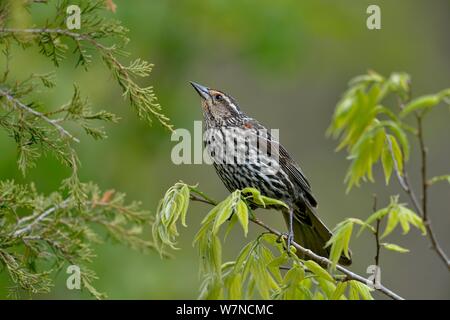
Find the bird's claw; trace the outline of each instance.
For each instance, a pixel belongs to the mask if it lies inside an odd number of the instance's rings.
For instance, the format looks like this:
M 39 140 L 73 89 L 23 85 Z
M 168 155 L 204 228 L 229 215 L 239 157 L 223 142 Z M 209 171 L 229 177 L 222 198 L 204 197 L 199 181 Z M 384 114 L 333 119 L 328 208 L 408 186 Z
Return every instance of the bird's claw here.
M 278 238 L 277 239 L 277 243 L 281 243 L 283 238 L 287 239 L 286 240 L 286 247 L 284 248 L 290 256 L 291 251 L 290 249 L 294 241 L 294 237 L 293 233 L 286 232 L 288 233 L 284 233 L 280 234 Z
M 291 232 L 290 231 L 287 235 L 287 250 L 289 255 L 291 252 L 291 246 L 294 241 L 294 234 Z

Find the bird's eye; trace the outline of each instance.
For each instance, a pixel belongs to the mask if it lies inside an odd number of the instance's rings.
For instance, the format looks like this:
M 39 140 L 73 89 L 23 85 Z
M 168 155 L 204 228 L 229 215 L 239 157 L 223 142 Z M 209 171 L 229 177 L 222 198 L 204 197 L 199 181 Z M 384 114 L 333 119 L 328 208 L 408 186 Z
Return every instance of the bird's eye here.
M 215 99 L 218 101 L 222 101 L 223 100 L 223 96 L 221 94 L 217 94 L 216 96 L 215 94 Z

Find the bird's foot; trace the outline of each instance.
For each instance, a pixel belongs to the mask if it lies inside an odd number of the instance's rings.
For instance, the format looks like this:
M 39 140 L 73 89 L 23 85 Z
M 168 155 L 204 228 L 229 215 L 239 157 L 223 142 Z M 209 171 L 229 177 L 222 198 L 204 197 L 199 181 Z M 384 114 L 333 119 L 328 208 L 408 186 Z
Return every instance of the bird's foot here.
M 277 242 L 279 243 L 283 242 L 283 238 L 286 239 L 286 247 L 284 247 L 284 248 L 290 256 L 291 252 L 291 250 L 290 249 L 294 240 L 294 234 L 292 233 L 286 232 L 288 233 L 283 233 L 278 237 Z
M 291 246 L 294 241 L 294 236 L 293 232 L 289 232 L 287 235 L 287 249 L 289 256 L 291 253 Z

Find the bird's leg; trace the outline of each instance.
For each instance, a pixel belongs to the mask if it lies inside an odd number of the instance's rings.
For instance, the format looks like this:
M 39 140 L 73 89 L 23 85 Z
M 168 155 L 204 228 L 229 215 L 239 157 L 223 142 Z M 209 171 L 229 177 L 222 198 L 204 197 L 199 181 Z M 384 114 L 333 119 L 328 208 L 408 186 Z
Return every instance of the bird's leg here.
M 290 253 L 290 251 L 291 245 L 294 239 L 293 224 L 294 213 L 294 209 L 290 205 L 289 212 L 289 229 L 287 239 L 287 249 L 289 255 Z

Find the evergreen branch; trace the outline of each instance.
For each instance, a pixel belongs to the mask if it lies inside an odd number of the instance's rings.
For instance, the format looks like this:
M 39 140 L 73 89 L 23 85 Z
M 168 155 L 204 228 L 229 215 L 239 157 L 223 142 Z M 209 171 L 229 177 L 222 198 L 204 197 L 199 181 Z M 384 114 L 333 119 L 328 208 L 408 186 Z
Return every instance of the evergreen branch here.
M 440 245 L 434 232 L 431 225 L 431 221 L 428 214 L 428 205 L 427 201 L 428 197 L 427 195 L 429 186 L 427 178 L 427 150 L 424 139 L 423 134 L 423 113 L 421 114 L 416 113 L 416 117 L 418 126 L 417 137 L 418 137 L 421 154 L 421 170 L 422 202 L 422 206 L 421 215 L 425 225 L 429 239 L 433 248 L 441 259 L 446 265 L 450 272 L 450 260 Z
M 142 237 L 144 226 L 151 223 L 151 218 L 148 212 L 142 210 L 138 202 L 125 203 L 124 194 L 115 192 L 111 190 L 101 193 L 97 186 L 90 184 L 80 184 L 78 192 L 84 193 L 83 197 L 78 199 L 69 191 L 69 196 L 64 199 L 60 193 L 54 193 L 47 197 L 38 194 L 33 185 L 29 186 L 16 185 L 12 181 L 0 182 L 0 249 L 0 263 L 4 264 L 16 289 L 24 289 L 33 293 L 43 293 L 49 291 L 52 283 L 50 276 L 53 271 L 59 270 L 67 263 L 80 266 L 91 262 L 95 256 L 92 244 L 101 242 L 104 234 L 92 229 L 91 225 L 99 225 L 106 231 L 108 236 L 125 245 L 146 252 L 154 248 L 154 244 Z M 82 279 L 85 288 L 96 298 L 102 298 L 101 294 L 93 287 L 92 283 L 96 278 L 95 274 L 84 265 Z M 22 217 L 17 216 L 21 211 L 32 209 L 31 213 Z M 38 271 L 33 265 L 43 265 L 44 271 Z M 38 262 L 53 262 L 53 264 L 42 264 Z M 10 222 L 16 220 L 15 224 Z
M 58 130 L 62 136 L 65 136 L 71 140 L 76 141 L 74 142 L 79 142 L 79 139 L 76 138 L 60 125 L 59 126 L 58 121 L 53 120 L 49 118 L 43 114 L 31 108 L 23 103 L 8 92 L 0 88 L 0 97 L 4 97 L 10 102 L 12 106 L 19 110 L 22 110 L 32 115 L 41 119 Z
M 375 264 L 379 269 L 380 265 L 380 261 L 379 263 L 380 257 L 381 246 L 380 241 L 380 228 L 381 220 L 382 219 L 378 218 L 376 220 L 376 225 L 374 234 L 376 246 L 375 263 Z M 373 197 L 374 198 L 373 207 L 373 212 L 374 214 L 377 210 L 377 197 L 375 193 Z M 377 268 L 376 272 L 379 272 Z
M 18 34 L 30 34 L 34 36 L 49 35 L 65 36 L 70 38 L 76 43 L 77 49 L 80 54 L 79 63 L 87 64 L 82 47 L 80 42 L 87 42 L 98 50 L 107 66 L 111 69 L 116 80 L 122 89 L 124 96 L 127 96 L 131 104 L 136 110 L 140 118 L 145 120 L 151 124 L 150 114 L 156 117 L 161 124 L 169 130 L 173 132 L 173 126 L 170 122 L 170 119 L 160 112 L 162 107 L 156 101 L 156 96 L 154 95 L 152 87 L 141 87 L 132 79 L 132 75 L 143 77 L 148 75 L 151 71 L 152 65 L 142 60 L 138 59 L 131 63 L 128 67 L 123 65 L 113 54 L 119 50 L 114 46 L 108 47 L 96 40 L 92 34 L 88 33 L 78 33 L 59 28 L 30 28 L 26 29 L 6 28 L 0 28 L 0 38 Z M 54 62 L 57 63 L 57 58 L 56 56 Z
M 13 235 L 14 237 L 18 237 L 25 233 L 26 233 L 32 230 L 37 224 L 43 220 L 48 216 L 57 210 L 61 208 L 65 208 L 69 202 L 70 199 L 65 200 L 59 204 L 48 209 L 39 215 L 29 224 L 25 227 L 14 231 Z M 37 216 L 34 214 L 31 217 Z M 25 220 L 21 220 L 22 222 Z

